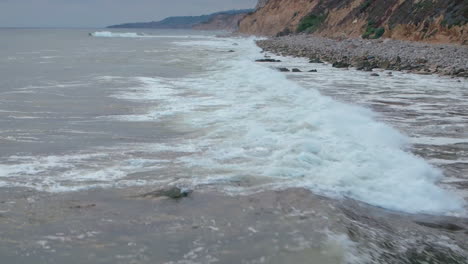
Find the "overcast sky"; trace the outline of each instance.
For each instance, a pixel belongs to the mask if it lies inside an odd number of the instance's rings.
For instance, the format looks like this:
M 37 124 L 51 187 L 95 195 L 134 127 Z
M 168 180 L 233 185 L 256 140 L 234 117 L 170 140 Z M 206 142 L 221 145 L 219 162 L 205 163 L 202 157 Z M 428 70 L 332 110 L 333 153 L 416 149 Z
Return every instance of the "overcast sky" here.
M 101 27 L 113 24 L 128 22 L 140 22 L 158 20 L 162 19 L 168 16 L 181 15 L 197 15 L 210 13 L 223 10 L 251 8 L 255 6 L 257 0 L 0 0 L 0 27 Z

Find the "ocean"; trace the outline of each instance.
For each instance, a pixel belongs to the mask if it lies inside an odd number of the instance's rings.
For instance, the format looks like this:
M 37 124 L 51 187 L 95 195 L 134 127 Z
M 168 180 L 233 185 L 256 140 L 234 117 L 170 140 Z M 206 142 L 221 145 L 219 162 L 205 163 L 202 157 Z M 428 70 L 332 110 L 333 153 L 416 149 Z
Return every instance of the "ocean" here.
M 322 205 L 308 209 L 331 215 L 326 206 L 335 207 L 351 202 L 400 215 L 420 215 L 466 219 L 466 189 L 468 166 L 468 92 L 466 79 L 381 72 L 379 77 L 369 77 L 369 73 L 334 68 L 326 64 L 310 64 L 306 59 L 276 56 L 264 53 L 256 46 L 254 37 L 231 36 L 221 32 L 205 32 L 178 30 L 120 31 L 53 29 L 0 29 L 0 187 L 5 197 L 0 206 L 0 229 L 5 240 L 0 239 L 0 257 L 13 261 L 34 259 L 34 253 L 47 263 L 54 263 L 63 257 L 83 254 L 71 248 L 56 249 L 51 243 L 73 243 L 87 239 L 105 244 L 100 248 L 87 249 L 89 263 L 287 263 L 270 259 L 283 248 L 273 250 L 268 243 L 259 248 L 260 253 L 237 258 L 224 252 L 217 239 L 191 248 L 185 244 L 186 252 L 172 251 L 162 241 L 157 243 L 160 253 L 146 254 L 155 246 L 146 232 L 125 242 L 130 247 L 143 243 L 145 250 L 121 258 L 98 252 L 104 248 L 121 251 L 121 240 L 105 234 L 111 231 L 98 224 L 79 234 L 55 217 L 63 214 L 58 201 L 73 201 L 95 197 L 88 206 L 98 208 L 100 204 L 112 199 L 100 193 L 129 194 L 172 186 L 208 194 L 192 208 L 211 208 L 205 214 L 208 230 L 222 232 L 210 219 L 223 214 L 236 216 L 249 208 L 245 197 L 262 197 L 262 193 L 287 197 L 290 190 L 306 191 L 318 197 Z M 298 235 L 283 238 L 287 245 L 300 244 L 300 249 L 283 247 L 293 252 L 314 248 L 312 252 L 281 258 L 295 264 L 311 256 L 326 263 L 364 263 L 372 260 L 370 252 L 379 251 L 368 245 L 360 252 L 341 223 L 333 223 L 337 230 L 320 230 L 320 222 L 314 222 L 314 236 L 305 238 Z M 118 204 L 107 208 L 119 208 L 118 214 L 105 218 L 89 212 L 89 218 L 119 222 L 119 214 L 126 222 L 135 209 Z M 279 236 L 255 226 L 260 219 L 242 219 L 239 223 L 249 223 L 247 234 L 263 236 L 268 241 Z M 49 216 L 32 224 L 26 210 L 39 210 Z M 184 215 L 177 206 L 193 207 L 179 204 L 164 208 L 166 214 Z M 29 231 L 11 231 L 17 222 L 30 222 Z M 287 220 L 277 222 L 270 219 L 271 228 L 281 231 Z M 301 73 L 282 73 L 276 67 L 300 68 Z M 255 62 L 266 55 L 282 61 L 273 63 Z M 313 242 L 324 240 L 323 235 L 334 240 L 316 248 Z M 24 201 L 42 205 L 20 210 Z M 233 199 L 244 209 L 211 205 L 207 203 L 237 206 Z M 224 233 L 232 245 L 234 237 L 243 237 Z M 464 255 L 463 244 L 454 243 Z M 293 227 L 300 233 L 302 223 Z M 212 235 L 201 234 L 201 241 Z M 178 229 L 168 221 L 166 227 Z M 239 252 L 250 252 L 240 246 Z M 41 224 L 48 228 L 36 230 Z M 184 223 L 194 230 L 192 223 Z

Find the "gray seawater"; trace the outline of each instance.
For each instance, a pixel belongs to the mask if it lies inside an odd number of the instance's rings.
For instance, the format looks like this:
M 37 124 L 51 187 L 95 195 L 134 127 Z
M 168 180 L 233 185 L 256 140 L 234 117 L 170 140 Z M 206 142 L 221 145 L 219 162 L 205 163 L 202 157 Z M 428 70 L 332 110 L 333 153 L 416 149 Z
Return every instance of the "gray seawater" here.
M 128 123 L 107 119 L 102 117 L 134 114 L 145 111 L 151 103 L 120 100 L 111 96 L 121 91 L 135 90 L 142 84 L 134 78 L 141 76 L 154 76 L 174 78 L 201 71 L 201 66 L 194 63 L 173 64 L 170 60 L 192 56 L 191 51 L 186 49 L 179 49 L 172 44 L 176 40 L 184 40 L 187 35 L 191 39 L 205 39 L 205 34 L 179 31 L 173 32 L 150 32 L 168 37 L 139 39 L 129 38 L 104 38 L 87 36 L 90 30 L 11 30 L 3 29 L 1 33 L 0 63 L 1 81 L 0 155 L 2 160 L 2 185 L 33 186 L 50 190 L 54 188 L 55 180 L 45 180 L 40 177 L 58 177 L 68 166 L 60 166 L 60 159 L 67 155 L 77 170 L 83 169 L 92 173 L 119 163 L 119 153 L 111 153 L 113 161 L 110 161 L 106 151 L 87 151 L 98 147 L 103 148 L 120 144 L 141 144 L 159 142 L 184 133 L 176 131 L 162 122 L 140 122 Z M 59 185 L 73 188 L 74 183 L 68 183 L 66 178 Z M 12 164 L 24 164 L 24 168 L 13 167 Z M 97 176 L 89 182 L 100 181 Z M 119 78 L 109 82 L 114 76 Z M 12 179 L 6 175 L 15 175 Z
M 101 263 L 151 263 L 157 261 L 164 263 L 240 263 L 298 263 L 311 258 L 320 263 L 352 263 L 410 261 L 413 253 L 402 253 L 396 248 L 407 247 L 425 257 L 442 252 L 457 261 L 466 254 L 466 232 L 450 233 L 418 227 L 409 223 L 414 215 L 429 215 L 466 226 L 466 191 L 468 155 L 467 80 L 399 73 L 372 78 L 366 73 L 331 68 L 327 65 L 310 64 L 304 59 L 279 57 L 279 63 L 255 63 L 264 56 L 251 38 L 217 36 L 218 32 L 170 31 L 116 31 L 52 29 L 0 29 L 0 229 L 3 238 L 0 254 L 10 261 L 32 262 L 36 253 L 47 264 L 89 251 L 88 259 L 99 259 Z M 144 190 L 158 189 L 167 186 L 177 186 L 207 193 L 177 205 L 127 199 Z M 106 208 L 81 215 L 68 210 L 88 198 L 90 202 L 77 208 Z M 280 73 L 275 67 L 299 67 L 303 73 Z M 245 258 L 235 258 L 228 245 L 246 253 Z M 256 254 L 246 245 L 260 241 Z M 389 221 L 389 228 L 368 219 Z M 66 242 L 77 249 L 61 248 L 60 242 Z M 393 210 L 400 213 L 387 215 L 378 210 Z M 82 241 L 92 242 L 93 249 L 83 247 Z M 435 245 L 443 247 L 432 252 L 427 248 Z M 160 252 L 147 253 L 148 248 L 159 248 Z M 191 219 L 202 219 L 200 224 L 191 224 Z M 304 189 L 313 192 L 313 197 L 303 194 Z M 75 229 L 77 221 L 87 228 Z M 215 220 L 228 223 L 224 226 L 217 225 Z M 108 254 L 129 253 L 123 257 Z M 400 235 L 405 242 L 395 242 Z M 154 230 L 153 225 L 167 231 Z M 100 225 L 114 222 L 116 226 Z M 433 244 L 424 244 L 430 238 Z

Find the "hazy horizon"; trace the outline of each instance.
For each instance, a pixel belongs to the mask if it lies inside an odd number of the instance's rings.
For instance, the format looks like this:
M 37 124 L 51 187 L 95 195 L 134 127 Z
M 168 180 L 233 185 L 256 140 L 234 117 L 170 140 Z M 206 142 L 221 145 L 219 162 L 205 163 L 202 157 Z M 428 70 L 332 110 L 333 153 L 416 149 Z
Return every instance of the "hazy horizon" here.
M 0 28 L 102 28 L 111 25 L 122 23 L 156 21 L 172 16 L 194 16 L 208 14 L 224 10 L 253 8 L 258 0 L 193 0 L 186 4 L 187 0 L 175 0 L 171 1 L 159 0 L 135 0 L 131 2 L 124 0 L 98 0 L 96 1 L 88 0 L 0 0 Z

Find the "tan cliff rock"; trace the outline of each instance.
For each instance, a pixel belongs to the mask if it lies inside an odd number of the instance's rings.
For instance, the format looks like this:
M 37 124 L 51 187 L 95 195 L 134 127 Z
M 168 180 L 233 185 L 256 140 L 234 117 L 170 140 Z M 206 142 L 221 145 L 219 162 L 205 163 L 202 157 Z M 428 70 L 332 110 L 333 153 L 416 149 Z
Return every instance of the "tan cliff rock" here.
M 258 0 L 257 4 L 255 8 L 255 9 L 259 9 L 263 7 L 267 4 L 268 0 Z
M 359 37 L 368 32 L 371 36 L 380 28 L 384 33 L 384 37 L 396 39 L 445 43 L 455 43 L 468 44 L 468 0 L 462 0 L 269 0 L 259 2 L 259 8 L 253 13 L 248 15 L 239 22 L 239 33 L 270 36 L 298 33 L 299 27 L 306 28 L 304 32 L 332 38 Z M 308 18 L 311 24 L 309 28 L 303 25 Z

